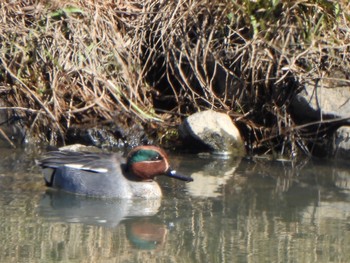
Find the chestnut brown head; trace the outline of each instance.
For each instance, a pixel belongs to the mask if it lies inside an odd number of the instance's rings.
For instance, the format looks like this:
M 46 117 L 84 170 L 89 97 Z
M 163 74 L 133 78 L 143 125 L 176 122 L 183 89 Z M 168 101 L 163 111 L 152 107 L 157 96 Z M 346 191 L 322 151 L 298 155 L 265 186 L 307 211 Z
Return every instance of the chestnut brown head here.
M 175 171 L 171 169 L 168 161 L 168 157 L 164 150 L 158 147 L 154 146 L 139 146 L 130 151 L 127 157 L 127 171 L 136 176 L 142 180 L 148 180 L 152 179 L 156 176 L 160 175 L 164 175 L 185 181 L 193 181 L 192 178 L 180 175 Z

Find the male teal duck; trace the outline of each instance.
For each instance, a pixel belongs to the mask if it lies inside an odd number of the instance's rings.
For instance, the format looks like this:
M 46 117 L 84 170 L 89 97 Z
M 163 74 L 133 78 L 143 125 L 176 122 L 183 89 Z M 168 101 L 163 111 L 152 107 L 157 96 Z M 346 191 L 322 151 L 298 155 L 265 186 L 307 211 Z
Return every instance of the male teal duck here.
M 162 193 L 158 183 L 153 180 L 155 176 L 162 175 L 189 182 L 194 179 L 179 174 L 170 168 L 167 155 L 163 149 L 155 146 L 147 145 L 149 146 L 140 146 L 131 150 L 127 156 L 126 160 L 118 153 L 97 153 L 62 151 L 56 151 L 48 152 L 38 163 L 43 169 L 44 178 L 47 186 L 54 188 L 81 195 L 109 198 L 158 198 L 162 196 Z

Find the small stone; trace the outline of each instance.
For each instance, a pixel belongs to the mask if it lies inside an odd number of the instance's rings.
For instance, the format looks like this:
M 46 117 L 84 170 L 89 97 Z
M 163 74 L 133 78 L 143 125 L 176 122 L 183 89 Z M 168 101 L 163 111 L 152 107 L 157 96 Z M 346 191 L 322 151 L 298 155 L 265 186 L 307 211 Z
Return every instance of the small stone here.
M 244 152 L 244 148 L 243 141 L 239 132 L 239 131 L 227 114 L 216 112 L 212 110 L 205 110 L 207 111 L 198 112 L 186 118 L 179 128 L 179 134 L 184 140 L 194 147 L 199 144 L 204 145 L 214 154 L 227 155 L 242 155 Z M 203 147 L 198 147 L 199 149 Z
M 62 151 L 78 151 L 95 152 L 101 152 L 101 149 L 98 148 L 94 146 L 88 146 L 80 144 L 71 144 L 73 145 L 68 145 L 60 147 L 59 150 Z
M 338 159 L 349 159 L 350 157 L 350 127 L 343 126 L 339 128 L 338 128 L 335 134 L 334 148 L 335 156 Z

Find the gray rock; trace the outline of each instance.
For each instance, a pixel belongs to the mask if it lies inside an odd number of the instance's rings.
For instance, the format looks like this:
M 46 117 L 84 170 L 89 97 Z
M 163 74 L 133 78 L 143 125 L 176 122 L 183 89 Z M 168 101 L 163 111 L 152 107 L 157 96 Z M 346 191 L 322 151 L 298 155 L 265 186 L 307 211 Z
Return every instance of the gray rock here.
M 334 147 L 334 149 L 335 157 L 339 159 L 349 159 L 350 157 L 350 127 L 343 126 L 338 129 L 337 130 L 335 134 Z
M 59 148 L 60 151 L 73 151 L 80 152 L 78 151 L 95 152 L 101 152 L 103 151 L 99 148 L 94 146 L 88 146 L 80 144 L 72 144 L 70 145 L 66 145 Z
M 81 143 L 85 145 L 90 145 L 95 146 L 99 148 L 111 148 L 120 149 L 126 146 L 135 147 L 133 146 L 148 144 L 153 144 L 153 140 L 150 138 L 148 136 L 142 125 L 137 124 L 133 124 L 129 127 L 125 125 L 113 122 L 109 122 L 102 125 L 86 126 L 79 125 L 75 125 L 69 128 L 66 135 L 66 143 L 69 144 Z
M 223 113 L 216 112 L 212 110 L 208 110 L 206 111 L 198 112 L 186 118 L 179 128 L 179 134 L 185 141 L 189 143 L 188 146 L 197 147 L 199 144 L 204 145 L 213 153 L 227 155 L 225 154 L 242 155 L 244 152 L 244 144 L 238 129 L 234 124 L 229 116 Z M 201 146 L 196 149 L 201 150 Z
M 317 87 L 305 86 L 304 90 L 294 98 L 291 104 L 291 108 L 296 120 L 302 123 L 314 122 L 324 120 L 329 120 L 350 117 L 350 86 L 346 87 L 336 87 L 332 88 L 324 87 Z
M 21 117 L 14 111 L 4 109 L 0 109 L 0 147 L 10 147 L 15 148 L 25 143 L 30 142 L 29 138 L 26 135 L 26 128 L 22 124 Z M 0 101 L 0 107 L 2 104 Z
M 310 83 L 304 87 L 303 91 L 294 98 L 291 103 L 290 108 L 292 116 L 297 125 L 303 125 L 305 131 L 309 134 L 314 134 L 313 139 L 318 145 L 314 144 L 311 148 L 313 149 L 313 154 L 319 156 L 332 156 L 332 153 L 337 152 L 336 156 L 345 155 L 350 156 L 350 147 L 346 149 L 343 128 L 339 129 L 339 127 L 350 125 L 350 84 L 345 82 L 328 82 L 324 80 L 323 82 L 319 81 L 319 82 Z

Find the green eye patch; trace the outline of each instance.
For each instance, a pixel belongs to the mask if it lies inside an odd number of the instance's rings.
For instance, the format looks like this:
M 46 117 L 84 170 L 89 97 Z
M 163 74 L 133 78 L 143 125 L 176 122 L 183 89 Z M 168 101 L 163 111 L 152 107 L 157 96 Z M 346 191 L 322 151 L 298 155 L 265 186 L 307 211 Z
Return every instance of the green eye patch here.
M 162 159 L 161 155 L 157 152 L 152 150 L 140 150 L 134 153 L 133 153 L 129 160 L 129 164 L 146 161 L 153 161 Z

